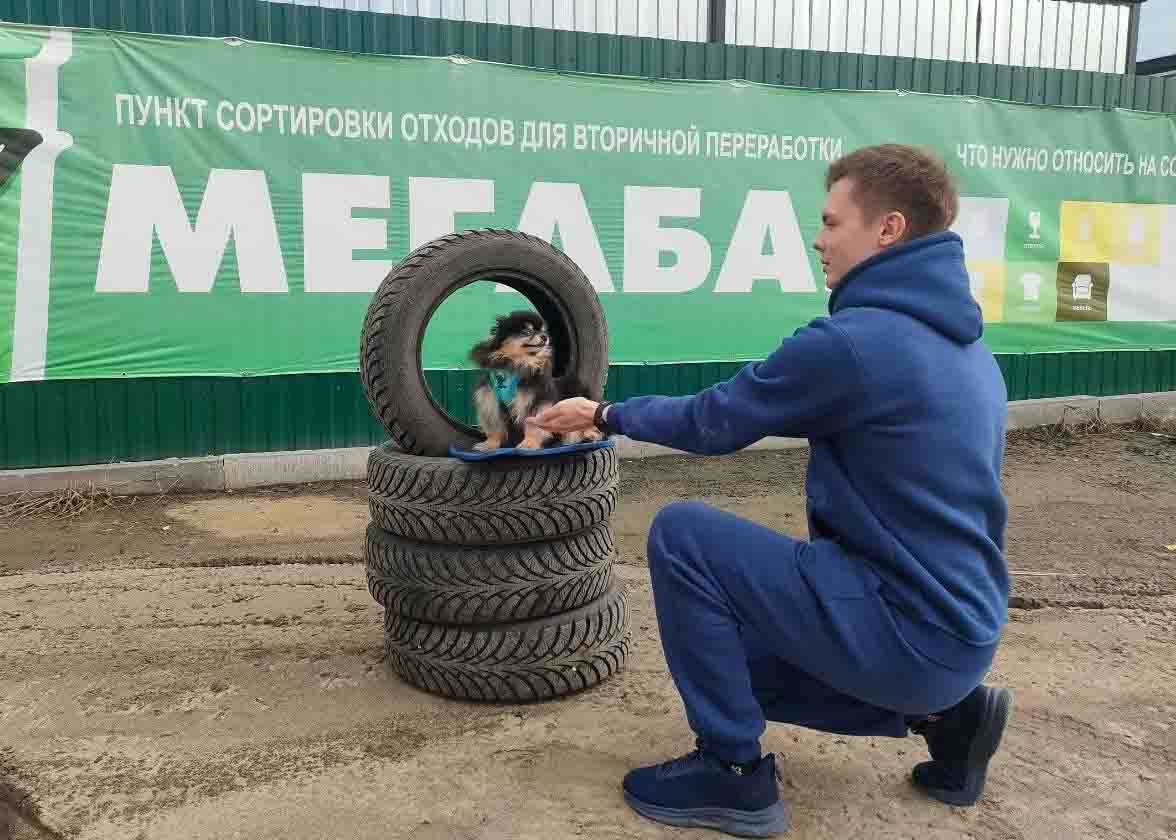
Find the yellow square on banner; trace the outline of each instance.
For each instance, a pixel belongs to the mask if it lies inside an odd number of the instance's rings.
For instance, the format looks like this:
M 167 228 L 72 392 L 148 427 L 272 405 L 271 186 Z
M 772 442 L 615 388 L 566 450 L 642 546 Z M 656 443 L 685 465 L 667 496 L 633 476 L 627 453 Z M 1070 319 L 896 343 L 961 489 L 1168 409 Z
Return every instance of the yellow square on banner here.
M 998 322 L 1003 320 L 1006 274 L 1005 263 L 997 261 L 980 260 L 966 262 L 971 291 L 974 298 L 981 307 L 985 322 Z
M 1113 206 L 1115 237 L 1113 241 L 1111 263 L 1153 265 L 1159 262 L 1162 246 L 1162 228 L 1164 220 L 1164 205 L 1118 204 Z
M 1060 239 L 1060 260 L 1066 262 L 1111 262 L 1113 236 L 1110 209 L 1112 205 L 1101 203 L 1064 201 L 1061 208 Z
M 1061 262 L 1113 262 L 1129 264 L 1154 264 L 1159 261 L 1162 245 L 1162 229 L 1164 217 L 1164 207 L 1160 205 L 1124 204 L 1081 202 L 1063 202 L 1061 214 Z

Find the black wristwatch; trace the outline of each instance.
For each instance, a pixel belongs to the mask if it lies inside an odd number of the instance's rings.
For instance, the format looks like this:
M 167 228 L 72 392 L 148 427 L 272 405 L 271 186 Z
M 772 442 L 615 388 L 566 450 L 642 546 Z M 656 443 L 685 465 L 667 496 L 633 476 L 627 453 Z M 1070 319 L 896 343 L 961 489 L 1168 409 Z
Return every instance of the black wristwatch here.
M 593 423 L 606 437 L 612 434 L 613 430 L 609 428 L 604 416 L 606 409 L 614 403 L 606 401 L 599 402 L 594 414 Z

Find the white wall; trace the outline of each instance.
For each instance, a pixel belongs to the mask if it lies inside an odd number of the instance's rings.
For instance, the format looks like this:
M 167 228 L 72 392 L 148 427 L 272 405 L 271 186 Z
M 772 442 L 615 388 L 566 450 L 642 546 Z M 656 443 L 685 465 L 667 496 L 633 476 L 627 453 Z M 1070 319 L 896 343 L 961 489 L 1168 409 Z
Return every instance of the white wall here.
M 653 37 L 677 38 L 683 40 L 704 40 L 706 35 L 706 0 L 273 0 L 308 5 L 496 23 Z
M 774 0 L 732 0 L 728 13 L 728 32 L 738 44 L 806 48 L 868 54 L 910 56 L 1026 66 L 1121 72 L 1126 58 L 1128 7 L 1046 0 Z M 977 46 L 977 11 L 981 19 Z
M 1127 6 L 1048 0 L 728 0 L 726 30 L 729 43 L 1030 66 L 1122 72 L 1125 67 L 1129 12 Z M 302 4 L 563 29 L 694 40 L 706 39 L 707 0 L 272 0 Z M 978 10 L 981 17 L 978 42 L 976 22 Z

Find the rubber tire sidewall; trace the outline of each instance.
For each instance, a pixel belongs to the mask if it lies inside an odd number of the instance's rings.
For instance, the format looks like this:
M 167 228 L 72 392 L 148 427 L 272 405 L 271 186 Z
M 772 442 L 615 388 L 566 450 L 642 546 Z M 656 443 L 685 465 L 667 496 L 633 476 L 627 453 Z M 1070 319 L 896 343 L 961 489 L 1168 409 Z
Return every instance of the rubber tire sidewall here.
M 475 430 L 449 416 L 430 395 L 421 364 L 421 347 L 429 319 L 448 296 L 476 280 L 522 273 L 527 278 L 501 281 L 518 288 L 548 323 L 557 349 L 557 373 L 572 372 L 592 390 L 590 396 L 600 400 L 608 372 L 608 329 L 597 293 L 582 271 L 565 254 L 539 238 L 510 230 L 475 230 L 439 238 L 413 251 L 387 275 L 370 303 L 361 338 L 360 359 L 361 377 L 371 410 L 404 452 L 440 457 L 447 455 L 451 443 L 468 449 L 483 439 Z

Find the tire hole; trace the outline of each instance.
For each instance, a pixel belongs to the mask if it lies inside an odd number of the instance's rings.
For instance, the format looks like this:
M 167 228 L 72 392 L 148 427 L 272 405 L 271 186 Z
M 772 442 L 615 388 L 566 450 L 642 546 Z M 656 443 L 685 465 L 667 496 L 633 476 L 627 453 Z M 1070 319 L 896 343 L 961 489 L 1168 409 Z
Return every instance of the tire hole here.
M 467 355 L 475 342 L 487 335 L 496 315 L 521 307 L 537 311 L 546 321 L 554 349 L 553 372 L 557 377 L 574 373 L 592 397 L 601 398 L 607 377 L 609 336 L 599 297 L 586 276 L 557 247 L 513 230 L 476 230 L 445 236 L 414 251 L 410 257 L 393 267 L 370 302 L 361 335 L 360 375 L 371 410 L 391 439 L 406 453 L 445 458 L 453 444 L 472 446 L 484 438 L 475 427 L 474 388 L 480 377 Z M 509 293 L 495 288 L 500 283 L 515 290 Z
M 553 351 L 552 370 L 557 377 L 568 371 L 570 356 L 570 333 L 561 309 L 554 300 L 528 284 L 523 277 L 494 276 L 478 279 L 457 289 L 439 302 L 424 327 L 421 345 L 421 366 L 429 399 L 456 425 L 462 426 L 467 434 L 479 434 L 474 396 L 483 374 L 469 356 L 474 345 L 486 339 L 497 317 L 517 311 L 535 312 L 543 318 Z

